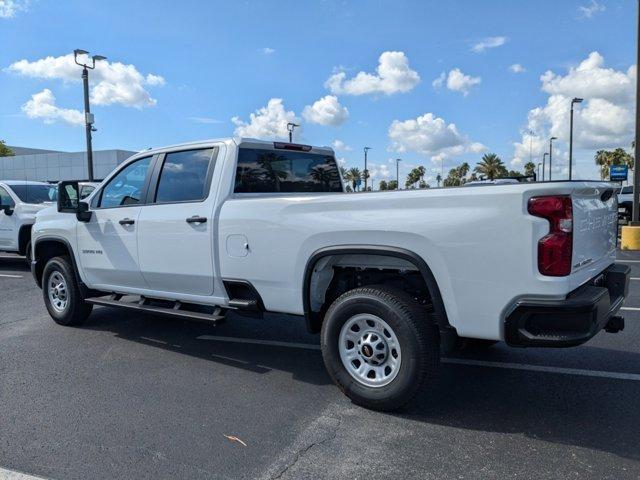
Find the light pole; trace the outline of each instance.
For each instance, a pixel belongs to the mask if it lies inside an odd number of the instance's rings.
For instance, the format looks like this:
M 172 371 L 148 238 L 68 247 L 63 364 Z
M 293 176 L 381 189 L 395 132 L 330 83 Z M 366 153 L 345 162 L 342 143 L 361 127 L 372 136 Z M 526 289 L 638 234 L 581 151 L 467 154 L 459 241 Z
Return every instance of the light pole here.
M 91 57 L 91 65 L 77 61 L 79 56 L 89 57 L 89 52 L 81 49 L 74 49 L 74 60 L 76 64 L 83 67 L 82 75 L 84 94 L 85 127 L 86 133 L 87 155 L 88 177 L 90 181 L 94 180 L 92 146 L 92 132 L 97 130 L 93 127 L 94 117 L 90 111 L 89 94 L 88 73 L 88 69 L 94 69 L 95 67 L 96 61 L 106 60 L 106 57 L 99 55 L 95 55 Z
M 529 144 L 530 164 L 532 161 L 532 144 L 533 130 L 530 129 L 529 132 L 529 136 L 530 136 L 529 140 L 530 140 Z
M 549 179 L 551 182 L 552 178 L 552 142 L 558 138 L 556 137 L 551 137 L 549 141 Z
M 365 182 L 364 187 L 365 193 L 367 190 L 368 176 L 367 161 L 367 157 L 368 151 L 372 148 L 365 145 L 364 150 L 364 173 L 363 171 L 364 176 L 364 180 Z
M 537 176 L 536 181 L 540 181 L 540 168 L 542 164 L 542 163 L 539 162 L 537 165 Z
M 632 214 L 631 226 L 640 226 L 640 210 L 639 206 L 640 202 L 639 196 L 640 196 L 640 125 L 640 82 L 636 82 L 636 95 L 635 130 L 635 144 L 634 153 L 635 157 L 634 161 L 633 178 L 633 191 Z M 640 1 L 638 5 L 637 32 L 637 60 L 636 65 L 640 64 L 640 36 Z
M 542 171 L 542 181 L 546 180 L 545 179 L 545 169 L 546 157 L 549 155 L 547 151 L 543 154 Z
M 396 190 L 399 190 L 399 162 L 403 161 L 402 160 L 398 158 L 396 160 L 396 177 L 397 181 Z
M 570 119 L 570 130 L 569 153 L 569 180 L 573 179 L 572 178 L 572 163 L 573 141 L 573 128 L 574 108 L 574 104 L 583 102 L 583 99 L 576 97 L 571 100 Z
M 293 132 L 295 128 L 300 126 L 299 124 L 295 124 L 295 123 L 290 122 L 288 123 L 287 124 L 287 128 L 289 135 L 289 143 L 292 143 L 292 140 Z

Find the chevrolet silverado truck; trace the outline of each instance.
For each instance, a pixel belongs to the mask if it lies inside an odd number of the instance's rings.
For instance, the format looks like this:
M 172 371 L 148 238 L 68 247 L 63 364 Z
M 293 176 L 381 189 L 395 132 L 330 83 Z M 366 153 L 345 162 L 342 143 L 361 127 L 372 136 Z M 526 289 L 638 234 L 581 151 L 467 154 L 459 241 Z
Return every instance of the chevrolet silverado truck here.
M 259 317 L 264 311 L 300 315 L 310 332 L 319 333 L 323 360 L 333 381 L 356 404 L 379 410 L 393 410 L 406 404 L 431 380 L 442 355 L 466 340 L 488 343 L 502 341 L 513 347 L 568 347 L 584 343 L 600 331 L 618 332 L 625 322 L 617 313 L 627 294 L 630 268 L 615 263 L 617 206 L 615 189 L 610 183 L 581 181 L 511 184 L 480 187 L 353 193 L 345 193 L 334 153 L 330 148 L 246 139 L 223 139 L 174 146 L 137 153 L 121 165 L 84 201 L 79 199 L 77 182 L 60 182 L 57 206 L 40 212 L 32 232 L 32 271 L 52 320 L 62 325 L 80 325 L 97 305 L 218 323 L 231 311 Z
M 27 262 L 31 262 L 30 253 L 31 230 L 37 212 L 52 205 L 56 202 L 57 186 L 42 182 L 9 180 L 0 182 L 0 251 L 15 253 L 27 256 Z

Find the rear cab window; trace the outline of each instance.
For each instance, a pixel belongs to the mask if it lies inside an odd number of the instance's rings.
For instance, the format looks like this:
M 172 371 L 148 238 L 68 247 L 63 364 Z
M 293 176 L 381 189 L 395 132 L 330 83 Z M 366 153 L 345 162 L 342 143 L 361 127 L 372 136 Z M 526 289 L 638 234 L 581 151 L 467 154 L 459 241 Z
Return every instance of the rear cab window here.
M 240 147 L 238 155 L 234 193 L 265 193 L 344 192 L 338 166 L 335 159 L 332 155 L 293 150 L 250 148 Z

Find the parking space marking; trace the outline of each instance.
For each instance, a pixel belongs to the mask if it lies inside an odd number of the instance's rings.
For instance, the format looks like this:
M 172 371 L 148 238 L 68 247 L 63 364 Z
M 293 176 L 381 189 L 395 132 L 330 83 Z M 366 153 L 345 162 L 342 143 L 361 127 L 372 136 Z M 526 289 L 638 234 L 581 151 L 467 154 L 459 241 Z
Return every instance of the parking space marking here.
M 0 272 L 0 277 L 13 278 L 22 278 L 22 275 L 6 274 L 1 274 Z
M 43 477 L 34 476 L 13 470 L 5 469 L 0 466 L 0 479 L 7 480 L 47 480 Z
M 634 281 L 640 280 L 640 278 L 638 277 L 630 277 L 630 280 L 636 280 Z
M 621 307 L 621 310 L 632 311 L 640 311 L 640 307 Z
M 504 362 L 496 362 L 468 359 L 453 358 L 447 357 L 441 359 L 441 363 L 468 366 L 473 366 L 528 371 L 558 374 L 568 375 L 572 375 L 623 380 L 640 381 L 640 374 L 568 368 Z M 304 343 L 288 342 L 230 337 L 206 335 L 198 336 L 197 339 L 218 341 L 232 343 L 241 343 L 259 345 L 277 346 L 313 350 L 320 351 L 320 345 Z
M 616 262 L 625 263 L 640 263 L 640 260 L 632 260 L 620 259 L 616 259 Z

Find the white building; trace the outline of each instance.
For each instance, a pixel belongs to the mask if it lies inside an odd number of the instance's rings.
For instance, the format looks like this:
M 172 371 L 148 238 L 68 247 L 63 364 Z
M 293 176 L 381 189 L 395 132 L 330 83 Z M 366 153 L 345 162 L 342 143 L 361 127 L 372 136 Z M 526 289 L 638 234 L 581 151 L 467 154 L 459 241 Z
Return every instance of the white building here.
M 88 179 L 86 152 L 60 152 L 40 151 L 33 149 L 27 149 L 20 147 L 10 147 L 17 153 L 24 151 L 39 153 L 22 154 L 9 157 L 0 157 L 0 180 L 24 180 L 47 181 L 74 180 Z M 108 175 L 115 167 L 136 152 L 121 150 L 93 151 L 94 178 L 101 179 Z

